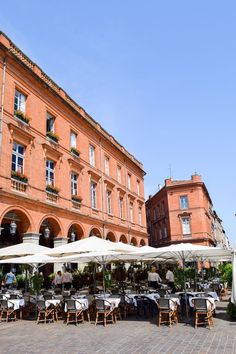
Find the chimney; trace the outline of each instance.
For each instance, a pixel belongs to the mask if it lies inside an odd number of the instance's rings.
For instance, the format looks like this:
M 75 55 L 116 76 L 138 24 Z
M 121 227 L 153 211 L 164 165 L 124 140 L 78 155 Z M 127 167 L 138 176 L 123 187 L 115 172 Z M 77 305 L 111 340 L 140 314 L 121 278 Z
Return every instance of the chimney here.
M 195 172 L 195 174 L 191 176 L 191 180 L 194 182 L 202 182 L 202 180 L 201 175 L 197 174 L 197 172 Z

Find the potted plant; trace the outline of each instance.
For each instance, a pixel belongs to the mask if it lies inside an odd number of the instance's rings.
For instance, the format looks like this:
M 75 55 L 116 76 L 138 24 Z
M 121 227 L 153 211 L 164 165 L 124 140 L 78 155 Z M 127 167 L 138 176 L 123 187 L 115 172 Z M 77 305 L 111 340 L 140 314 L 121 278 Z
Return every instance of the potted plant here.
M 73 201 L 77 203 L 81 203 L 82 201 L 82 197 L 80 196 L 74 195 L 73 194 L 71 198 L 72 200 Z
M 15 116 L 19 119 L 23 121 L 24 123 L 29 124 L 30 119 L 25 115 L 25 113 L 19 110 L 15 110 L 14 113 Z
M 11 176 L 14 179 L 24 183 L 28 183 L 28 178 L 23 174 L 17 171 L 12 171 Z
M 48 132 L 46 134 L 48 138 L 52 140 L 56 143 L 58 143 L 59 139 L 59 136 L 56 134 L 50 131 L 46 131 Z
M 71 153 L 77 157 L 81 156 L 80 155 L 79 151 L 74 147 L 71 147 Z
M 46 191 L 50 193 L 52 193 L 58 195 L 60 190 L 58 190 L 60 189 L 56 187 L 51 185 L 47 185 L 46 187 Z

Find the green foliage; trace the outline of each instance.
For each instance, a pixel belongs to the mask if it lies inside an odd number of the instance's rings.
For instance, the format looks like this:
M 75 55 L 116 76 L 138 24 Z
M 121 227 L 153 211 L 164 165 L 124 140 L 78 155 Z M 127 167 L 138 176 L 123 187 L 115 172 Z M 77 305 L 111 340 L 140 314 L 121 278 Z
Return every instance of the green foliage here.
M 35 275 L 31 277 L 30 282 L 30 289 L 32 293 L 34 293 L 38 294 L 40 291 L 43 285 L 44 280 L 42 276 L 39 274 L 35 274 Z
M 184 273 L 183 269 L 179 267 L 176 267 L 174 268 L 175 284 L 182 289 L 184 289 Z M 194 281 L 195 277 L 195 269 L 191 267 L 187 268 L 185 268 L 185 281 Z
M 227 307 L 227 313 L 231 320 L 236 319 L 236 306 L 230 301 Z
M 230 286 L 232 285 L 232 264 L 230 263 L 225 263 L 219 266 L 220 272 L 220 278 L 222 283 L 227 282 L 229 287 Z

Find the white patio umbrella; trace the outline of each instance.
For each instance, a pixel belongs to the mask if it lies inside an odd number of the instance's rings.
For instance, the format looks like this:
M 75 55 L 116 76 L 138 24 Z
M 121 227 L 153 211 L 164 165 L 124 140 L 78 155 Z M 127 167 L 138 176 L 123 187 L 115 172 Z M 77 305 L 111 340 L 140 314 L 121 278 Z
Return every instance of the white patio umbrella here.
M 184 287 L 186 306 L 186 313 L 188 318 L 187 300 L 186 293 L 185 269 L 185 261 L 193 260 L 197 257 L 203 257 L 206 259 L 212 260 L 219 257 L 230 258 L 231 256 L 231 250 L 227 250 L 219 248 L 192 244 L 188 243 L 182 243 L 178 244 L 172 245 L 166 247 L 162 247 L 158 248 L 154 251 L 143 251 L 141 250 L 136 252 L 137 256 L 138 254 L 145 259 L 146 257 L 155 259 L 157 258 L 162 258 L 166 260 L 181 260 L 183 265 L 184 283 Z
M 11 246 L 2 248 L 0 248 L 0 259 L 3 259 L 11 257 L 20 257 L 28 255 L 31 255 L 39 253 L 46 253 L 49 248 L 36 244 L 30 243 L 22 243 Z
M 135 254 L 145 257 L 154 258 L 158 257 L 159 258 L 163 258 L 167 260 L 169 259 L 184 260 L 192 260 L 197 257 L 203 257 L 206 259 L 213 259 L 226 258 L 231 259 L 231 250 L 222 249 L 222 248 L 213 247 L 198 245 L 187 243 L 179 243 L 181 244 L 169 245 L 171 246 L 157 248 L 151 252 L 149 249 L 140 248 Z
M 113 251 L 127 252 L 127 246 L 133 247 L 135 246 L 128 245 L 120 242 L 116 243 L 96 237 L 97 236 L 90 236 L 92 237 L 85 238 L 74 242 L 51 249 L 44 253 L 48 254 L 46 255 L 61 256 L 70 255 L 76 254 L 76 255 L 81 253 L 97 251 Z
M 26 264 L 30 265 L 35 266 L 35 264 L 41 264 L 54 263 L 58 262 L 57 257 L 56 259 L 52 257 L 42 254 L 38 254 L 25 256 L 21 257 L 11 258 L 0 260 L 0 264 Z

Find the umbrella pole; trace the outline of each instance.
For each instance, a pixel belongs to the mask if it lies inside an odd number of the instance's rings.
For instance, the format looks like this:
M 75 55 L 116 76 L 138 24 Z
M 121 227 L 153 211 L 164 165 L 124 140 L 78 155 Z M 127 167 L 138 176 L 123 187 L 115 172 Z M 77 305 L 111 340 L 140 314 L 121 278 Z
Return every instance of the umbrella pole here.
M 187 321 L 188 319 L 188 311 L 187 296 L 186 284 L 185 269 L 185 259 L 183 256 L 182 260 L 183 264 L 183 271 L 184 285 L 185 301 L 186 317 Z
M 103 283 L 104 297 L 105 297 L 106 290 L 105 277 L 105 263 L 103 260 L 102 264 L 103 274 Z

